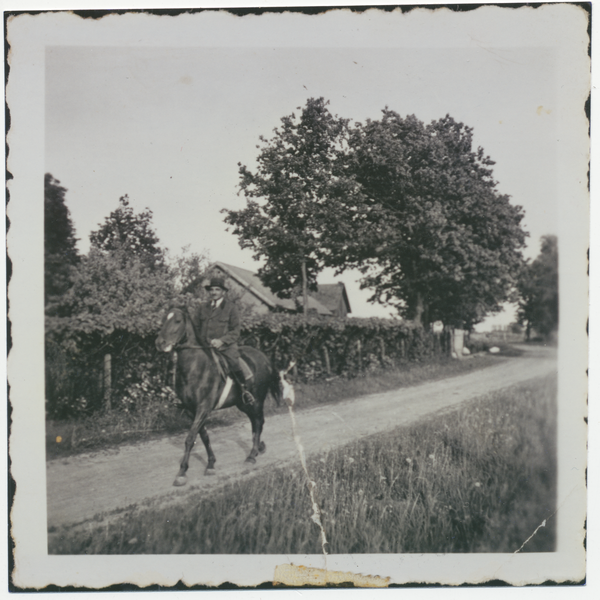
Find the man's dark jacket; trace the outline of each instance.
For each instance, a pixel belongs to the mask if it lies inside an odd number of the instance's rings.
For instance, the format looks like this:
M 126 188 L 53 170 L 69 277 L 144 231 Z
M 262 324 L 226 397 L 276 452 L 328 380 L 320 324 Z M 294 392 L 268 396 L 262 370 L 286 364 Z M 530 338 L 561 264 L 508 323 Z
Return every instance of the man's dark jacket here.
M 229 358 L 235 360 L 239 359 L 238 341 L 240 336 L 241 324 L 238 310 L 234 303 L 224 297 L 219 306 L 213 309 L 210 302 L 201 304 L 192 314 L 192 320 L 197 331 L 200 343 L 204 345 L 210 345 L 210 341 L 214 339 L 218 339 L 222 341 L 224 345 L 218 350 Z

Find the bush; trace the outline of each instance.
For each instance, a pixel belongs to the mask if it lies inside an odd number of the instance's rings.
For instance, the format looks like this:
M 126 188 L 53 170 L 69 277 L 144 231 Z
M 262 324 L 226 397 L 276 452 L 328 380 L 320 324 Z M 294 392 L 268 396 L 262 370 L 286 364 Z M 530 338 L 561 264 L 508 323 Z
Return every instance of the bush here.
M 46 340 L 46 407 L 49 418 L 60 419 L 88 414 L 106 408 L 104 369 L 105 355 L 111 356 L 110 404 L 112 408 L 121 409 L 136 403 L 136 395 L 140 397 L 145 388 L 154 395 L 165 392 L 169 378 L 171 357 L 157 351 L 154 346 L 155 335 L 143 336 L 121 331 L 115 331 L 108 335 L 91 334 L 78 336 L 75 340 L 59 340 L 49 335 Z
M 469 350 L 472 354 L 488 351 L 491 345 L 487 340 L 478 339 L 472 340 L 474 339 L 470 339 L 465 342 L 465 345 Z
M 177 398 L 173 389 L 165 384 L 161 377 L 153 373 L 152 365 L 143 362 L 140 370 L 137 374 L 136 381 L 133 381 L 127 386 L 119 403 L 119 408 L 125 412 L 129 412 L 133 414 L 141 412 L 158 403 L 165 404 L 177 404 Z M 131 380 L 131 372 L 129 376 Z

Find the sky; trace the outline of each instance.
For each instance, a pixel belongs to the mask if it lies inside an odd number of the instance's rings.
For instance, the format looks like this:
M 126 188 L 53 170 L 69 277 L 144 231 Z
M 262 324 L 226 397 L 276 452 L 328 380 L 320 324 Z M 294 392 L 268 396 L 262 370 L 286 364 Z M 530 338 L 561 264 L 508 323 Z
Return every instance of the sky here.
M 411 46 L 404 39 L 394 47 L 392 32 L 364 25 L 356 45 L 341 35 L 337 46 L 305 17 L 301 25 L 316 38 L 314 44 L 295 47 L 277 41 L 254 46 L 255 19 L 241 25 L 242 37 L 229 45 L 177 45 L 134 46 L 104 43 L 101 35 L 88 46 L 79 42 L 45 48 L 45 167 L 68 191 L 66 197 L 82 252 L 89 249 L 89 235 L 118 204 L 119 197 L 127 193 L 136 212 L 148 207 L 153 211 L 155 228 L 162 244 L 176 255 L 185 245 L 195 252 L 209 251 L 210 258 L 253 270 L 258 267 L 250 251 L 240 249 L 236 237 L 226 230 L 221 210 L 244 208 L 246 199 L 238 193 L 238 162 L 253 168 L 260 136 L 271 137 L 281 118 L 299 110 L 310 97 L 325 97 L 332 113 L 358 122 L 379 117 L 386 106 L 403 116 L 413 114 L 426 123 L 449 114 L 474 129 L 474 146 L 481 146 L 495 162 L 494 173 L 499 190 L 525 209 L 524 229 L 531 234 L 525 254 L 532 259 L 538 254 L 540 236 L 557 233 L 556 138 L 556 53 L 550 48 L 532 46 L 517 28 L 507 30 L 507 46 L 490 46 L 473 37 L 443 29 L 447 44 L 437 28 L 421 27 L 419 43 Z M 354 316 L 386 316 L 390 310 L 367 303 L 368 291 L 359 291 L 357 272 L 347 272 L 336 278 L 327 270 L 319 279 L 323 283 L 342 279 L 348 288 Z M 406 21 L 397 21 L 397 33 L 406 32 Z M 393 41 L 384 45 L 377 38 L 386 36 Z

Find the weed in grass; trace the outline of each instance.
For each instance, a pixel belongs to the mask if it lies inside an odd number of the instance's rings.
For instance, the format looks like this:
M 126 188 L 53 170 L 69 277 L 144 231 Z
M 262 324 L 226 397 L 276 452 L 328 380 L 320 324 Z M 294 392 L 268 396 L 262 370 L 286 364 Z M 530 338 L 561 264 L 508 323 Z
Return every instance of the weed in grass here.
M 418 424 L 361 440 L 308 461 L 309 474 L 317 483 L 317 493 L 331 553 L 404 553 L 515 552 L 544 519 L 547 523 L 522 550 L 540 552 L 553 551 L 555 542 L 556 478 L 556 382 L 553 376 L 500 391 Z M 53 554 L 208 553 L 320 554 L 319 528 L 309 519 L 312 512 L 304 474 L 299 466 L 282 468 L 244 483 L 235 483 L 219 493 L 183 506 L 146 510 L 81 534 L 62 529 L 52 534 L 49 551 Z

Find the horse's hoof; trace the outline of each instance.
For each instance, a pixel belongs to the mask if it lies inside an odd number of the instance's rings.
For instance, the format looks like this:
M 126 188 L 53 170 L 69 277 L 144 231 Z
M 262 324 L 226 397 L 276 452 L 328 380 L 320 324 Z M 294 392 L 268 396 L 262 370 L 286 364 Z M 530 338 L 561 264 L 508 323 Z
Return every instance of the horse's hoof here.
M 256 463 L 256 459 L 253 457 L 252 456 L 248 456 L 245 461 L 247 463 L 255 464 Z
M 212 476 L 216 474 L 214 467 L 207 467 L 205 470 L 205 476 Z
M 261 441 L 259 445 L 259 453 L 263 454 L 266 450 L 266 445 L 265 443 Z
M 173 486 L 181 486 L 185 485 L 187 481 L 187 477 L 185 476 L 177 476 L 173 483 Z

